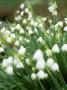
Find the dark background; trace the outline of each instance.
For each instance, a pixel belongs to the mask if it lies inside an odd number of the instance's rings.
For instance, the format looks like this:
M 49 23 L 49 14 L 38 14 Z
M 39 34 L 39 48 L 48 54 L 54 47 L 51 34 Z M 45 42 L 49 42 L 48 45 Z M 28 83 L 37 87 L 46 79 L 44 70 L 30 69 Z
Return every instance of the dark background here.
M 51 1 L 51 0 L 29 0 L 29 1 L 32 5 L 33 6 L 33 9 L 36 15 L 37 14 L 37 15 L 41 15 L 41 16 L 47 16 L 47 15 L 51 14 L 48 12 L 48 4 L 49 4 L 49 1 Z M 56 0 L 58 5 L 58 14 L 59 14 L 59 17 L 63 18 L 67 16 L 67 0 Z M 55 0 L 54 1 L 55 1 Z

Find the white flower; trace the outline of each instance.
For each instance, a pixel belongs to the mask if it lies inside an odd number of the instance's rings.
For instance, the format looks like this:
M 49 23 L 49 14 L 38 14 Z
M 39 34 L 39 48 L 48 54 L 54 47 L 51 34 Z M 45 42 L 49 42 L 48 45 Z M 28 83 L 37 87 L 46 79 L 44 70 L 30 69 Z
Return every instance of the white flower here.
M 34 28 L 35 33 L 38 34 L 38 29 L 36 28 Z
M 65 22 L 64 20 L 65 24 L 67 24 L 67 18 L 64 18 Z
M 2 32 L 0 33 L 4 33 L 6 29 L 4 26 L 0 31 Z
M 45 69 L 45 60 L 41 60 L 43 59 L 39 60 L 36 62 L 36 69 L 40 70 L 41 69 Z
M 38 27 L 41 28 L 43 27 L 43 24 L 41 22 Z
M 67 21 L 67 18 L 64 18 L 65 21 Z
M 50 34 L 50 30 L 49 29 L 45 32 L 48 34 Z
M 16 37 L 15 33 L 12 33 L 11 36 L 12 39 L 15 39 Z
M 33 59 L 37 61 L 38 60 L 43 59 L 43 54 L 41 50 L 39 49 L 37 50 L 36 51 L 33 56 Z
M 38 22 L 34 22 L 33 26 L 36 27 L 38 26 Z
M 32 25 L 35 27 L 39 26 L 38 25 L 38 22 L 37 22 L 33 20 L 31 20 L 30 23 Z
M 0 53 L 4 52 L 4 48 L 2 47 L 0 47 Z
M 29 9 L 27 7 L 25 10 L 25 13 L 29 13 Z
M 15 27 L 12 27 L 11 25 L 10 30 L 11 28 L 11 32 L 14 32 L 15 31 Z
M 21 10 L 22 8 L 23 10 L 24 6 L 23 2 L 20 6 Z
M 37 74 L 38 79 L 43 79 L 48 78 L 48 74 L 46 73 L 42 70 L 40 70 Z
M 5 40 L 9 43 L 13 42 L 12 41 L 12 38 L 10 37 L 9 37 Z
M 57 5 L 55 1 L 54 3 L 50 3 L 52 4 L 48 7 L 48 10 L 52 13 L 54 13 L 56 11 L 57 7 Z
M 3 34 L 4 38 L 8 38 L 11 34 L 11 32 L 7 30 L 5 30 Z
M 63 44 L 63 47 L 62 45 L 61 50 L 67 52 L 67 44 Z
M 67 20 L 63 22 L 65 22 L 65 24 L 67 24 Z
M 30 39 L 25 38 L 25 41 L 28 43 L 30 43 Z
M 21 12 L 18 10 L 17 9 L 16 14 L 19 14 Z
M 51 68 L 53 72 L 54 71 L 59 71 L 59 67 L 57 63 L 54 63 Z
M 19 41 L 23 41 L 23 39 L 20 35 L 19 40 Z
M 31 20 L 30 23 L 32 25 L 34 25 L 34 20 Z
M 32 12 L 29 11 L 28 16 L 31 16 L 32 18 Z
M 24 66 L 22 62 L 18 62 L 20 63 L 15 66 L 18 68 L 24 68 Z
M 24 14 L 23 10 L 20 14 L 22 17 Z
M 0 26 L 2 24 L 1 20 L 0 22 Z
M 24 55 L 26 51 L 26 47 L 25 49 L 22 45 L 18 51 L 18 52 L 20 55 Z
M 46 50 L 46 54 L 48 57 L 52 56 L 52 50 L 48 49 Z
M 54 26 L 57 27 L 58 26 L 63 27 L 63 23 L 64 22 L 61 21 L 57 22 L 58 23 Z
M 32 13 L 31 12 L 27 13 L 29 14 L 28 17 L 28 21 L 31 21 L 32 19 Z
M 67 31 L 67 26 L 65 26 L 64 29 L 64 31 Z
M 8 57 L 7 61 L 10 66 L 13 62 L 13 57 L 9 56 L 11 57 Z
M 3 59 L 2 63 L 2 67 L 7 68 L 5 67 L 9 67 L 8 66 L 13 64 L 13 59 L 10 55 L 10 57 L 6 59 Z
M 11 35 L 11 32 L 7 30 L 5 30 L 5 34 L 9 35 L 7 36 Z
M 59 53 L 59 47 L 56 43 L 52 48 L 52 51 L 55 53 Z
M 23 19 L 23 24 L 27 24 L 27 20 L 25 19 Z
M 53 24 L 51 23 L 53 22 L 52 19 L 50 19 L 48 20 L 49 24 Z
M 57 11 L 56 10 L 51 14 L 57 16 Z
M 42 37 L 40 37 L 36 40 L 42 44 L 46 43 L 45 42 Z
M 15 21 L 19 21 L 22 20 L 22 17 L 19 15 L 15 17 Z
M 34 73 L 31 74 L 31 79 L 34 80 L 36 79 L 36 74 Z
M 13 62 L 17 69 L 18 68 L 19 69 L 20 68 L 24 68 L 24 66 L 22 62 L 21 63 L 20 59 L 16 59 L 18 58 L 14 59 L 14 62 Z
M 21 29 L 21 25 L 19 24 L 17 24 L 15 28 L 15 29 L 20 30 Z
M 27 65 L 30 65 L 30 61 L 28 57 L 27 59 L 26 57 L 25 62 Z
M 7 67 L 8 66 L 8 62 L 7 59 L 4 59 L 2 62 L 2 67 Z
M 46 63 L 47 67 L 51 68 L 54 63 L 54 60 L 52 58 L 48 58 Z
M 10 75 L 13 75 L 14 71 L 13 73 L 13 67 L 12 66 L 8 66 L 5 70 L 6 73 Z
M 32 28 L 29 26 L 27 26 L 26 29 L 29 30 Z
M 15 45 L 18 46 L 20 45 L 19 41 L 17 41 L 19 40 L 15 41 Z
M 63 27 L 63 22 L 61 21 L 59 21 L 58 24 L 60 27 Z
M 30 28 L 30 30 L 28 30 L 28 32 L 30 35 L 34 33 L 33 32 Z
M 45 22 L 47 19 L 47 17 L 43 17 L 45 18 L 41 18 L 43 19 L 41 20 Z

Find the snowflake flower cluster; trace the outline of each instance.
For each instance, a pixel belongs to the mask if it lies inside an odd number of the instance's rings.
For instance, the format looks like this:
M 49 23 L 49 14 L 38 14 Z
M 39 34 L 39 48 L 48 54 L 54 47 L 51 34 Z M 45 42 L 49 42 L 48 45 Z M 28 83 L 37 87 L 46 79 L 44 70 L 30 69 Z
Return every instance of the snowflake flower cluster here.
M 67 53 L 67 41 L 66 37 L 67 33 L 67 18 L 64 19 L 64 21 L 59 21 L 54 24 L 53 25 L 53 20 L 46 17 L 41 17 L 33 16 L 35 15 L 31 12 L 30 7 L 27 7 L 23 4 L 21 4 L 19 8 L 20 9 L 16 11 L 16 15 L 14 21 L 14 23 L 7 22 L 7 24 L 5 23 L 3 27 L 0 30 L 0 53 L 1 65 L 5 72 L 10 75 L 14 75 L 15 73 L 15 69 L 20 69 L 25 70 L 29 68 L 30 72 L 29 70 L 30 74 L 28 75 L 32 80 L 41 79 L 45 79 L 49 78 L 49 72 L 56 73 L 54 72 L 59 72 L 60 74 L 60 63 L 58 63 L 58 59 L 57 56 L 64 55 L 64 53 Z M 56 12 L 57 7 L 56 2 L 55 3 L 51 3 L 48 9 L 52 14 L 53 15 L 57 15 L 57 10 Z M 0 24 L 1 25 L 4 23 L 2 22 Z M 63 59 L 62 57 L 62 61 L 63 63 Z M 48 22 L 48 26 L 47 24 Z
M 48 58 L 47 61 L 44 60 L 43 53 L 41 50 L 38 50 L 34 53 L 33 58 L 35 61 L 36 59 L 36 63 L 35 67 L 38 71 L 36 74 L 34 73 L 33 72 L 31 76 L 32 80 L 36 79 L 37 76 L 40 80 L 41 79 L 48 78 L 48 73 L 44 71 L 46 71 L 46 68 L 48 68 L 52 70 L 53 71 L 59 71 L 59 65 L 55 62 L 54 61 L 52 58 Z M 34 78 L 34 76 L 35 76 L 35 77 Z
M 48 8 L 49 12 L 53 14 L 51 15 L 57 15 L 57 9 L 56 11 L 57 7 L 57 6 L 56 2 L 50 2 L 50 4 Z

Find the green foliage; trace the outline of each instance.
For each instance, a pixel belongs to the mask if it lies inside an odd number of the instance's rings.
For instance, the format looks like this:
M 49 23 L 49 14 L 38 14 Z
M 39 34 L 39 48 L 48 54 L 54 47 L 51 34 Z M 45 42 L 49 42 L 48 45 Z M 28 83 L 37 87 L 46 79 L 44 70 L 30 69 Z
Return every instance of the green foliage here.
M 50 6 L 49 5 L 50 9 L 49 10 L 51 14 L 51 17 L 46 17 L 44 18 L 39 16 L 35 16 L 33 12 L 32 11 L 31 6 L 26 6 L 23 4 L 19 7 L 22 9 L 19 9 L 16 13 L 15 19 L 13 23 L 8 22 L 8 20 L 4 22 L 5 21 L 1 21 L 1 26 L 3 23 L 3 26 L 0 31 L 0 90 L 67 90 L 67 53 L 67 29 L 66 31 L 67 24 L 67 20 L 61 21 L 57 20 L 57 13 L 54 13 L 54 11 L 56 11 L 56 3 L 54 3 L 55 6 L 53 8 Z M 43 65 L 44 66 L 42 62 L 38 65 L 39 68 L 37 68 L 37 67 L 38 59 L 37 62 L 34 58 L 34 56 L 40 60 L 41 61 L 45 62 L 45 66 L 43 69 Z M 36 55 L 33 55 L 37 52 L 38 49 L 39 51 L 40 52 Z M 52 62 L 48 63 L 48 66 L 47 63 L 49 61 L 52 60 Z M 63 49 L 62 47 L 65 45 L 66 45 Z M 32 78 L 32 74 L 34 73 L 34 75 Z M 53 3 L 52 5 L 53 7 Z M 47 51 L 48 49 L 48 53 Z M 40 74 L 39 72 L 40 70 Z

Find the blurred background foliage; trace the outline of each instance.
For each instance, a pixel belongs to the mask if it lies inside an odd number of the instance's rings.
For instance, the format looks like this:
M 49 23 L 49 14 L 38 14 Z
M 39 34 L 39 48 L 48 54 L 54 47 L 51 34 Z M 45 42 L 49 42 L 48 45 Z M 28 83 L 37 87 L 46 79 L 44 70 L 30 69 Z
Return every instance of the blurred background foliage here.
M 33 9 L 36 14 L 38 15 L 45 16 L 49 15 L 48 8 L 49 2 L 52 1 L 56 1 L 54 0 L 26 0 L 28 4 L 29 3 L 32 4 Z M 66 17 L 67 13 L 67 0 L 56 0 L 58 5 L 58 9 L 59 17 L 64 18 L 62 17 Z

